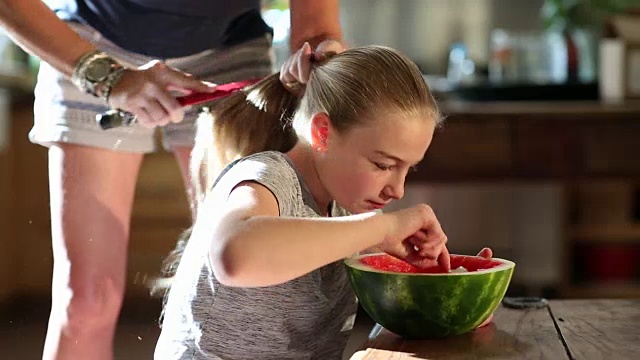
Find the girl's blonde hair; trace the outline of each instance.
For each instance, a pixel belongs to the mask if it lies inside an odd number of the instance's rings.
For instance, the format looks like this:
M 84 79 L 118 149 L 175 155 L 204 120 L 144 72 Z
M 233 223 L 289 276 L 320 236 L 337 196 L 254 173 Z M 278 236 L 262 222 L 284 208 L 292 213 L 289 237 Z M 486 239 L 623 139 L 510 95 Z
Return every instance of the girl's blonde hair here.
M 198 129 L 191 160 L 191 172 L 198 200 L 202 200 L 224 167 L 236 159 L 260 152 L 271 150 L 285 152 L 292 148 L 298 139 L 308 141 L 310 131 L 310 120 L 315 113 L 323 112 L 327 114 L 337 132 L 344 132 L 356 125 L 362 124 L 381 114 L 400 114 L 434 120 L 439 123 L 441 118 L 437 106 L 419 69 L 409 58 L 390 48 L 379 46 L 367 46 L 348 50 L 321 62 L 314 62 L 308 83 L 301 98 L 288 91 L 279 80 L 279 74 L 274 74 L 251 86 L 222 100 L 211 112 L 203 112 L 197 122 Z
M 221 171 L 234 160 L 259 152 L 271 150 L 285 152 L 292 148 L 298 140 L 308 142 L 310 133 L 310 120 L 315 113 L 326 113 L 337 131 L 343 133 L 353 127 L 384 115 L 398 114 L 422 118 L 440 123 L 441 117 L 434 99 L 420 71 L 414 62 L 397 51 L 384 46 L 366 46 L 347 50 L 337 55 L 313 62 L 309 80 L 305 87 L 303 96 L 299 97 L 288 91 L 279 80 L 279 73 L 274 74 L 218 102 L 211 111 L 204 111 L 198 118 L 195 144 L 192 154 L 190 169 L 196 196 L 196 208 L 213 185 Z M 186 231 L 173 253 L 165 261 L 165 276 L 173 276 L 190 231 Z

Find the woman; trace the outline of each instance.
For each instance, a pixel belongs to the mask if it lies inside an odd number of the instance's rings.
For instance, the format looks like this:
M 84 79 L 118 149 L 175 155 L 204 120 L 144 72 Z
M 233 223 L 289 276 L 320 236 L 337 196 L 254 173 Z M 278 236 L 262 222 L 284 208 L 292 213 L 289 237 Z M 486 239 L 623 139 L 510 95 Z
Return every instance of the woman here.
M 36 86 L 35 123 L 30 135 L 31 141 L 49 147 L 49 171 L 54 265 L 52 285 L 52 306 L 43 355 L 43 359 L 111 359 L 113 355 L 112 343 L 125 288 L 125 272 L 131 211 L 135 185 L 143 155 L 154 150 L 153 128 L 162 127 L 164 134 L 164 147 L 174 153 L 187 182 L 186 169 L 193 138 L 192 117 L 183 113 L 171 92 L 212 91 L 215 86 L 203 81 L 224 82 L 268 75 L 272 72 L 269 29 L 259 17 L 260 0 L 193 0 L 189 1 L 133 0 L 126 2 L 102 0 L 0 0 L 0 23 L 18 44 L 43 61 Z M 283 65 L 282 80 L 287 83 L 306 82 L 310 50 L 300 48 L 308 40 L 315 51 L 342 51 L 337 0 L 318 2 L 291 0 L 291 48 L 298 51 Z M 139 123 L 131 128 L 102 131 L 95 122 L 95 115 L 110 108 L 119 108 L 135 114 Z

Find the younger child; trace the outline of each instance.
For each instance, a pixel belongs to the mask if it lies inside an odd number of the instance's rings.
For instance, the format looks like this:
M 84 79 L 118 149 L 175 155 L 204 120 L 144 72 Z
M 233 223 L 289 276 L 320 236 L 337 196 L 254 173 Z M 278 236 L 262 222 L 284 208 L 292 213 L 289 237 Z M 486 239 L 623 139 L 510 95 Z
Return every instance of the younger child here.
M 411 60 L 394 50 L 378 46 L 368 46 L 349 50 L 315 63 L 300 98 L 287 91 L 275 74 L 225 99 L 210 116 L 201 117 L 192 160 L 192 172 L 196 188 L 201 190 L 196 221 L 176 271 L 165 308 L 163 325 L 155 355 L 159 359 L 279 359 L 340 359 L 351 328 L 357 304 L 341 260 L 361 251 L 383 251 L 419 266 L 440 265 L 448 270 L 450 266 L 445 236 L 431 208 L 423 205 L 384 214 L 379 210 L 391 201 L 403 197 L 406 174 L 423 158 L 441 118 L 436 104 L 418 68 Z

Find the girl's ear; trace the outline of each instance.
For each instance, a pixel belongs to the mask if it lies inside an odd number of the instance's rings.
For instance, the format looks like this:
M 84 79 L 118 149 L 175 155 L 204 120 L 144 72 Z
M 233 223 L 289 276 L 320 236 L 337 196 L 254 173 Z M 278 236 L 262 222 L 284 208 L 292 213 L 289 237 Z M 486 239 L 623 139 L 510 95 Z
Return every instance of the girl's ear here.
M 331 126 L 331 121 L 329 117 L 326 113 L 317 113 L 312 117 L 311 126 L 311 137 L 312 145 L 313 149 L 319 152 L 324 152 L 327 150 L 327 146 L 328 138 Z

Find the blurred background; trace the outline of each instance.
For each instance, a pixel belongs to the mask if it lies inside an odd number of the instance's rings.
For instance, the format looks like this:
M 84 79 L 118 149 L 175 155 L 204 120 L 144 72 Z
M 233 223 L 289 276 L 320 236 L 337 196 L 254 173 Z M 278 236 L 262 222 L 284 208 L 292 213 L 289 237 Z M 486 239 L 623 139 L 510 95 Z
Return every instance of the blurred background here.
M 405 197 L 387 210 L 424 202 L 433 206 L 449 238 L 452 253 L 474 254 L 484 246 L 493 247 L 495 255 L 518 263 L 509 294 L 545 296 L 549 298 L 622 297 L 640 298 L 640 38 L 640 0 L 342 0 L 340 16 L 348 45 L 383 44 L 399 49 L 418 62 L 447 119 L 418 171 L 409 176 Z M 0 349 L 29 336 L 31 351 L 22 358 L 38 358 L 49 309 L 52 262 L 49 218 L 46 149 L 29 143 L 26 136 L 32 124 L 33 86 L 39 62 L 16 47 L 7 36 L 0 32 Z M 162 258 L 172 249 L 179 234 L 189 226 L 189 212 L 178 169 L 170 154 L 160 152 L 146 157 L 138 183 L 132 223 L 127 292 L 118 339 L 118 359 L 150 358 L 155 343 L 160 300 L 151 298 L 143 282 L 158 273 Z M 274 47 L 278 64 L 288 55 L 289 16 L 287 0 L 264 2 L 264 18 L 274 29 Z

